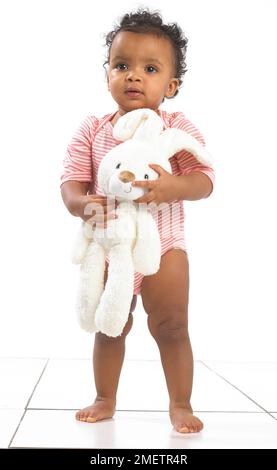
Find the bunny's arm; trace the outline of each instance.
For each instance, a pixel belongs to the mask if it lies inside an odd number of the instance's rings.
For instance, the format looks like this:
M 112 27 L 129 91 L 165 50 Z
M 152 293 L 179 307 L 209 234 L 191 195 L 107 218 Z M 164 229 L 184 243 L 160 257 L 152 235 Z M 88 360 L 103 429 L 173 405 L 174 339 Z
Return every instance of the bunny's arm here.
M 83 221 L 77 233 L 72 250 L 71 255 L 71 260 L 73 264 L 80 264 L 82 263 L 87 251 L 90 241 L 89 237 L 86 236 L 86 226 L 84 222 Z
M 150 275 L 156 273 L 159 269 L 161 253 L 161 246 L 159 234 L 157 226 L 151 214 L 147 210 L 147 208 L 140 207 L 137 211 L 137 231 L 136 242 L 133 251 L 133 258 L 135 271 L 145 275 Z
M 207 166 L 211 165 L 211 157 L 209 153 L 206 148 L 197 141 L 193 136 L 182 130 L 174 128 L 170 128 L 165 130 L 160 136 L 155 138 L 153 145 L 155 144 L 156 152 L 159 156 L 161 163 L 163 159 L 167 160 L 171 157 L 180 151 L 185 150 L 195 156 L 199 163 Z

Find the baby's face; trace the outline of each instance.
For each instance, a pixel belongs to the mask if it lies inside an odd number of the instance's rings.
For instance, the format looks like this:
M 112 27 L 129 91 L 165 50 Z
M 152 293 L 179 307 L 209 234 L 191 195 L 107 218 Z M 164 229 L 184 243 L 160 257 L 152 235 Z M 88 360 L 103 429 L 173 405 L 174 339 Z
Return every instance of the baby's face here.
M 118 33 L 111 45 L 108 78 L 108 87 L 114 99 L 117 103 L 119 107 L 119 114 L 122 115 L 137 108 L 148 108 L 157 110 L 164 97 L 169 97 L 173 96 L 178 86 L 178 79 L 174 78 L 175 73 L 174 56 L 174 51 L 170 41 L 163 37 L 158 37 L 151 34 L 140 34 L 126 31 Z

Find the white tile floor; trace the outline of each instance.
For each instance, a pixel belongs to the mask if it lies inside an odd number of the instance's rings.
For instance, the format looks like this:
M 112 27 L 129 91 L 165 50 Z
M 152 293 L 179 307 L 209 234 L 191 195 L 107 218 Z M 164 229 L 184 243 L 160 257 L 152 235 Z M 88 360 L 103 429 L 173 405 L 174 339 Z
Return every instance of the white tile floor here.
M 1 387 L 0 392 L 0 447 L 111 448 L 158 448 L 162 449 L 181 448 L 277 448 L 277 414 L 276 363 L 231 363 L 215 361 L 196 362 L 192 402 L 195 410 L 205 424 L 204 430 L 198 435 L 181 435 L 173 430 L 167 413 L 168 399 L 160 361 L 130 360 L 125 362 L 119 387 L 117 413 L 113 419 L 93 424 L 77 422 L 74 418 L 75 410 L 90 403 L 94 395 L 94 390 L 90 360 L 78 359 L 4 359 L 0 360 Z

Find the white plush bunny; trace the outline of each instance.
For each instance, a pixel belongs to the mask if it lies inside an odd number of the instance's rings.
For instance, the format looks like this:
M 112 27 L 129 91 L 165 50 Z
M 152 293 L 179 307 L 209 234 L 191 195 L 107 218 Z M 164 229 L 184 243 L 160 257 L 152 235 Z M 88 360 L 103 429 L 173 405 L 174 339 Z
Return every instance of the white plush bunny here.
M 134 271 L 147 275 L 155 274 L 159 269 L 161 253 L 160 238 L 156 223 L 145 205 L 132 202 L 146 193 L 142 188 L 132 186 L 132 181 L 145 179 L 154 180 L 158 178 L 158 174 L 147 165 L 151 163 L 158 164 L 171 173 L 169 158 L 179 151 L 184 149 L 190 152 L 202 163 L 207 165 L 209 156 L 205 148 L 195 139 L 184 131 L 176 129 L 163 130 L 163 124 L 158 114 L 149 109 L 139 109 L 126 114 L 118 120 L 114 127 L 113 134 L 116 139 L 122 142 L 107 153 L 99 165 L 98 180 L 101 190 L 108 196 L 116 197 L 119 204 L 116 210 L 117 218 L 108 221 L 106 229 L 97 227 L 93 229 L 87 224 L 83 223 L 74 246 L 72 259 L 74 263 L 81 264 L 81 271 L 77 304 L 78 318 L 82 328 L 90 332 L 100 331 L 108 336 L 115 337 L 121 334 L 128 317 L 133 294 Z M 104 289 L 105 258 L 107 254 L 109 258 L 108 278 Z

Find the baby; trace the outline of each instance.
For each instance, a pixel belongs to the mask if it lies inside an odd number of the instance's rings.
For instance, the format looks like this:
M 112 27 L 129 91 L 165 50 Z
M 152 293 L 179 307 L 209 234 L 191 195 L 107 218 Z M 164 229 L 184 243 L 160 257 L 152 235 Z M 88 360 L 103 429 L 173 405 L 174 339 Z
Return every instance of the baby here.
M 169 413 L 172 425 L 180 433 L 200 432 L 204 425 L 193 413 L 190 401 L 193 377 L 193 358 L 188 329 L 189 266 L 184 235 L 184 223 L 183 200 L 197 200 L 208 197 L 212 193 L 214 176 L 212 168 L 202 165 L 188 151 L 181 151 L 170 159 L 172 175 L 159 165 L 150 165 L 160 175 L 156 181 L 136 181 L 132 183 L 149 191 L 135 203 L 154 203 L 166 208 L 172 216 L 164 218 L 162 213 L 158 213 L 157 222 L 161 240 L 162 255 L 159 272 L 146 277 L 136 272 L 133 296 L 129 317 L 121 336 L 112 338 L 99 332 L 95 334 L 93 358 L 94 377 L 97 395 L 93 404 L 77 412 L 76 417 L 80 421 L 93 422 L 113 417 L 116 409 L 116 394 L 125 351 L 125 339 L 132 326 L 132 313 L 135 309 L 137 295 L 141 295 L 142 302 L 148 318 L 148 328 L 158 346 L 169 394 Z M 149 108 L 158 113 L 162 120 L 165 128 L 175 127 L 184 130 L 204 144 L 203 136 L 181 112 L 169 113 L 159 108 L 164 99 L 176 96 L 186 69 L 185 59 L 187 40 L 177 24 L 164 24 L 159 13 L 141 9 L 134 13 L 125 14 L 118 25 L 106 36 L 107 54 L 107 79 L 108 89 L 117 105 L 117 110 L 100 118 L 90 116 L 83 122 L 70 143 L 64 162 L 64 172 L 61 179 L 61 191 L 64 203 L 72 215 L 80 217 L 86 221 L 106 226 L 107 220 L 116 217 L 112 201 L 100 193 L 97 180 L 98 166 L 104 155 L 119 142 L 112 137 L 113 126 L 122 115 L 136 109 Z M 102 217 L 97 213 L 86 215 L 88 204 L 93 202 L 102 205 Z M 106 281 L 108 263 L 106 263 Z

